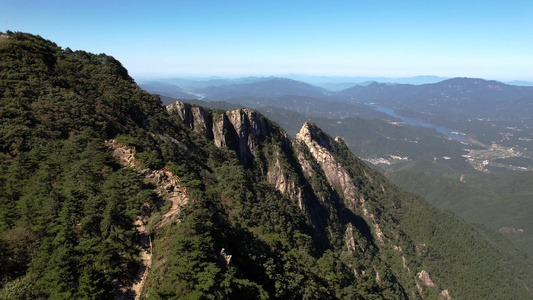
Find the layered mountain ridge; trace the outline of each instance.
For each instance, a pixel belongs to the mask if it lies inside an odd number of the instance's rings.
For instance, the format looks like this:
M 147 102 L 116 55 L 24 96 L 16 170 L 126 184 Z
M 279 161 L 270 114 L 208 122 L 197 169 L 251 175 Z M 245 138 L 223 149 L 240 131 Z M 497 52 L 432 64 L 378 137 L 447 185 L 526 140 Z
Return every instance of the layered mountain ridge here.
M 403 252 L 405 248 L 418 249 L 414 252 L 435 250 L 425 242 L 417 245 L 413 240 L 399 238 L 413 235 L 404 232 L 399 219 L 408 218 L 403 222 L 411 222 L 416 218 L 413 214 L 406 218 L 403 213 L 385 212 L 390 209 L 402 211 L 401 200 L 390 199 L 403 194 L 395 187 L 388 192 L 390 184 L 379 174 L 367 167 L 352 155 L 340 138 L 332 139 L 313 124 L 307 122 L 291 142 L 292 149 L 287 148 L 288 138 L 283 132 L 278 132 L 280 147 L 273 150 L 286 159 L 292 156 L 293 160 L 280 163 L 279 155 L 273 162 L 257 162 L 265 156 L 257 146 L 250 144 L 248 140 L 257 140 L 266 141 L 266 135 L 272 134 L 272 130 L 264 130 L 273 127 L 258 113 L 248 109 L 209 113 L 205 108 L 176 102 L 166 107 L 169 112 L 178 114 L 185 125 L 211 139 L 219 147 L 228 146 L 227 142 L 221 142 L 223 134 L 235 131 L 239 141 L 232 146 L 242 162 L 246 162 L 249 168 L 261 166 L 260 174 L 269 174 L 265 176 L 258 176 L 257 180 L 265 180 L 274 185 L 277 190 L 296 200 L 301 211 L 306 214 L 322 244 L 328 247 L 347 247 L 344 251 L 364 256 L 365 251 L 377 256 L 386 249 L 391 249 L 403 267 L 404 274 L 395 274 L 396 278 L 410 278 L 409 273 L 417 269 L 409 266 L 410 259 L 418 260 L 419 258 L 407 258 Z M 431 279 L 430 272 L 420 268 L 411 279 L 402 282 L 402 288 L 416 286 L 420 295 L 425 295 L 424 289 L 440 286 Z M 417 226 L 430 227 L 436 224 L 422 218 Z M 346 168 L 334 154 L 344 156 L 344 164 L 347 160 L 352 167 Z M 206 130 L 204 124 L 210 124 L 212 119 L 218 119 L 219 126 L 214 125 Z M 323 182 L 327 182 L 327 187 L 317 187 L 317 177 Z M 444 295 L 454 295 L 443 286 L 440 292 Z M 354 269 L 355 274 L 366 274 L 367 270 Z M 337 228 L 337 236 L 331 232 L 338 223 L 344 224 Z M 422 210 L 428 209 L 427 203 L 419 202 Z M 387 232 L 382 231 L 383 223 L 391 229 Z M 325 190 L 330 191 L 327 196 L 316 190 Z M 379 277 L 379 270 L 375 270 L 374 276 Z M 244 145 L 250 146 L 249 150 L 243 150 Z M 334 240 L 343 240 L 334 246 Z M 414 294 L 404 294 L 410 298 Z M 347 216 L 345 211 L 352 211 Z M 360 182 L 358 187 L 354 182 Z M 222 117 L 215 117 L 219 113 Z
M 251 109 L 225 111 L 208 109 L 179 102 L 163 107 L 159 98 L 142 91 L 132 80 L 120 63 L 108 56 L 64 49 L 37 36 L 15 33 L 0 44 L 0 56 L 3 66 L 0 76 L 1 159 L 0 164 L 0 298 L 48 298 L 109 299 L 124 295 L 116 286 L 131 287 L 143 266 L 139 259 L 142 242 L 139 238 L 138 225 L 150 241 L 151 262 L 138 298 L 149 299 L 174 298 L 302 299 L 379 298 L 391 299 L 422 298 L 529 298 L 533 287 L 531 259 L 508 245 L 504 237 L 485 228 L 467 223 L 449 212 L 440 211 L 418 196 L 404 192 L 352 154 L 341 138 L 333 138 L 311 123 L 306 123 L 292 141 L 278 125 Z M 176 204 L 165 200 L 165 188 L 145 178 L 152 172 L 174 178 L 171 192 L 187 194 L 188 200 Z M 109 147 L 110 140 L 131 151 L 135 163 L 120 164 Z M 172 219 L 165 220 L 169 210 L 173 210 Z

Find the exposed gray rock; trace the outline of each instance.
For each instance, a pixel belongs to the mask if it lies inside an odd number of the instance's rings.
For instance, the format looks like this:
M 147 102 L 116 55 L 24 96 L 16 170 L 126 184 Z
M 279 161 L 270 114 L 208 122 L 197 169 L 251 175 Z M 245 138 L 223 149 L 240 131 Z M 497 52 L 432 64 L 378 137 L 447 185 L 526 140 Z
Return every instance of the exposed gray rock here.
M 283 171 L 279 158 L 273 163 L 268 166 L 267 174 L 267 178 L 268 182 L 274 185 L 281 193 L 285 193 L 292 197 L 294 197 L 297 199 L 299 207 L 303 212 L 305 210 L 303 200 L 302 189 L 296 185 L 294 179 L 288 177 L 288 175 Z
M 348 172 L 338 163 L 329 150 L 329 141 L 316 140 L 316 135 L 312 131 L 312 125 L 309 123 L 305 123 L 300 131 L 296 136 L 296 139 L 305 143 L 314 158 L 320 165 L 327 179 L 334 188 L 340 189 L 338 192 L 343 195 L 343 197 L 354 204 L 358 203 L 359 194 Z
M 227 254 L 225 249 L 223 248 L 222 248 L 219 254 L 217 262 L 217 266 L 220 268 L 224 269 L 228 267 L 233 266 L 232 257 L 232 255 Z
M 418 276 L 424 285 L 428 287 L 435 287 L 435 285 L 431 279 L 428 273 L 424 270 L 422 270 L 422 271 L 418 273 Z
M 206 111 L 200 107 L 192 107 L 193 125 L 193 130 L 199 130 L 201 134 L 202 134 L 209 139 L 213 141 L 213 123 L 212 116 Z
M 440 295 L 439 294 L 440 299 L 452 300 L 453 299 L 450 294 L 448 290 L 443 290 Z
M 189 128 L 193 129 L 193 118 L 190 107 L 186 104 L 182 102 L 178 101 L 176 101 L 166 106 L 167 111 L 170 113 L 174 113 L 178 115 L 182 120 L 183 124 Z
M 202 108 L 198 107 L 193 107 L 181 102 L 175 102 L 167 106 L 167 110 L 172 114 L 176 114 L 181 118 L 184 125 L 193 130 L 197 130 L 207 138 L 213 141 L 217 147 L 227 147 L 236 151 L 242 164 L 249 166 L 253 162 L 257 148 L 266 137 L 270 130 L 264 119 L 258 112 L 246 108 L 237 110 L 227 111 L 218 116 L 218 112 L 213 116 Z
M 152 172 L 153 171 L 149 168 L 146 168 L 140 171 L 140 173 L 141 175 L 146 176 L 151 174 Z

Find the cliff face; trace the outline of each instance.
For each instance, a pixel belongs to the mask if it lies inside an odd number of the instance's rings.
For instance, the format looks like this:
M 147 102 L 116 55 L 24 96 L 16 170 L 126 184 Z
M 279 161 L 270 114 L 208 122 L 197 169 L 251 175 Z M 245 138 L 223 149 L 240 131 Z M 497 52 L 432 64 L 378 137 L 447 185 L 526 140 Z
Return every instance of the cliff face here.
M 369 224 L 373 229 L 373 236 L 378 240 L 381 245 L 384 245 L 384 235 L 381 229 L 380 222 L 376 219 L 375 215 L 369 212 L 369 204 L 365 200 L 364 196 L 361 196 L 354 183 L 354 178 L 349 174 L 347 170 L 334 156 L 332 147 L 334 143 L 338 148 L 341 141 L 339 137 L 334 140 L 323 134 L 317 126 L 309 123 L 305 123 L 300 131 L 297 135 L 295 140 L 300 141 L 307 147 L 312 156 L 312 162 L 307 161 L 299 155 L 300 163 L 303 165 L 315 164 L 319 166 L 325 176 L 328 183 L 344 200 L 346 206 L 354 212 L 361 214 L 364 220 L 365 224 Z M 365 170 L 361 175 L 371 182 L 372 179 Z M 347 243 L 352 244 L 353 235 L 350 234 L 344 238 L 348 239 Z M 347 230 L 351 229 L 351 223 Z
M 213 131 L 213 122 L 212 117 L 207 111 L 200 107 L 192 107 L 182 102 L 177 101 L 167 106 L 167 110 L 168 112 L 177 114 L 181 119 L 184 125 L 191 129 L 199 131 L 210 140 L 214 140 Z
M 201 108 L 177 102 L 166 107 L 168 111 L 179 116 L 184 125 L 211 140 L 218 147 L 226 147 L 235 151 L 243 165 L 259 176 L 258 180 L 266 181 L 273 185 L 277 190 L 293 199 L 312 225 L 323 247 L 344 249 L 356 260 L 365 258 L 372 261 L 372 271 L 355 263 L 351 266 L 354 273 L 361 278 L 374 277 L 376 282 L 382 280 L 387 271 L 378 267 L 382 263 L 377 251 L 379 247 L 392 248 L 392 242 L 385 243 L 384 234 L 381 230 L 380 221 L 373 212 L 374 208 L 371 203 L 366 203 L 365 197 L 356 187 L 353 176 L 334 153 L 340 144 L 340 140 L 335 140 L 326 135 L 314 124 L 305 123 L 293 142 L 289 140 L 286 134 L 255 111 L 248 109 L 208 112 Z M 415 290 L 415 276 L 402 284 Z M 367 181 L 373 180 L 368 171 L 363 171 L 360 175 Z M 400 253 L 395 251 L 398 260 L 402 260 Z M 400 273 L 408 273 L 406 269 L 400 269 Z M 379 245 L 373 241 L 379 241 Z
M 192 106 L 178 101 L 167 106 L 167 110 L 172 114 L 179 116 L 184 125 L 211 140 L 218 147 L 226 147 L 235 151 L 239 157 L 240 162 L 248 168 L 253 168 L 259 176 L 258 180 L 264 180 L 274 185 L 277 190 L 288 195 L 296 200 L 301 211 L 306 212 L 316 228 L 323 230 L 323 223 L 315 213 L 309 208 L 312 204 L 314 196 L 303 176 L 302 169 L 298 162 L 290 141 L 286 133 L 252 109 L 243 109 L 228 111 L 217 111 L 210 113 L 200 107 Z
M 360 196 L 350 176 L 343 166 L 337 161 L 331 153 L 331 151 L 328 138 L 319 138 L 316 134 L 317 126 L 306 122 L 296 136 L 296 140 L 304 143 L 308 148 L 313 157 L 322 169 L 327 179 L 331 186 L 338 190 L 338 193 L 355 205 L 360 201 Z M 300 158 L 302 161 L 300 162 L 303 166 L 307 166 L 311 163 L 303 160 L 305 159 Z
M 171 113 L 175 113 L 181 118 L 184 125 L 191 129 L 200 133 L 214 142 L 217 147 L 227 147 L 233 150 L 237 153 L 242 164 L 248 167 L 253 163 L 257 150 L 272 130 L 271 125 L 266 119 L 254 110 L 244 108 L 237 110 L 221 112 L 219 111 L 212 114 L 200 107 L 191 106 L 181 102 L 176 102 L 167 106 L 167 110 Z M 287 144 L 288 137 L 284 134 L 284 139 Z
M 177 114 L 188 128 L 198 132 L 213 142 L 218 147 L 228 147 L 236 152 L 241 163 L 248 168 L 258 168 L 257 173 L 262 175 L 263 179 L 274 185 L 279 191 L 297 199 L 301 210 L 305 210 L 303 201 L 302 188 L 298 186 L 298 178 L 290 178 L 287 170 L 282 167 L 284 158 L 277 155 L 284 153 L 285 157 L 292 155 L 285 153 L 291 144 L 287 135 L 257 112 L 247 108 L 236 110 L 210 113 L 200 107 L 192 106 L 178 101 L 167 106 L 167 110 L 172 114 Z M 276 140 L 266 146 L 265 140 L 271 136 L 275 136 Z M 268 153 L 259 153 L 269 146 Z

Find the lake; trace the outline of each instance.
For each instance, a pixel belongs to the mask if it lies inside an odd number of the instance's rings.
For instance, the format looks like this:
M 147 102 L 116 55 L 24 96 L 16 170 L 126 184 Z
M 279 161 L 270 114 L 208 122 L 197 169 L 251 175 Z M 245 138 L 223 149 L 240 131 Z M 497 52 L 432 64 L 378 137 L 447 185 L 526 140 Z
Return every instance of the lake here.
M 393 109 L 382 107 L 372 104 L 365 104 L 377 111 L 382 112 L 386 114 L 399 119 L 408 124 L 412 126 L 418 126 L 428 128 L 434 128 L 439 133 L 446 135 L 449 139 L 466 141 L 467 139 L 465 136 L 457 132 L 444 127 L 438 126 L 420 121 L 415 120 L 405 117 L 399 115 L 395 113 Z

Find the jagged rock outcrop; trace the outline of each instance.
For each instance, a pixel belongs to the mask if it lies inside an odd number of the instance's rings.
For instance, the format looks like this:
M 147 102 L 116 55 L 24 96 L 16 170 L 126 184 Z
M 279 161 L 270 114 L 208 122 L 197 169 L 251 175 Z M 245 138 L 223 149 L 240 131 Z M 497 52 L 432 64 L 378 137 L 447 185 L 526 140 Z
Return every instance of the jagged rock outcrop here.
M 212 141 L 214 139 L 213 132 L 213 119 L 211 115 L 206 110 L 201 107 L 195 106 L 191 106 L 179 101 L 169 104 L 166 108 L 169 113 L 175 113 L 181 118 L 184 125 L 191 129 L 198 131 Z
M 320 165 L 327 179 L 334 188 L 339 188 L 338 192 L 355 205 L 359 200 L 359 194 L 349 174 L 336 159 L 332 156 L 330 149 L 329 141 L 325 139 L 319 139 L 314 131 L 316 126 L 306 122 L 296 136 L 296 140 L 304 143 L 309 149 L 313 157 Z M 305 172 L 310 172 L 309 166 L 309 162 L 302 160 L 300 162 L 303 167 Z
M 346 229 L 344 238 L 346 245 L 347 251 L 350 253 L 357 251 L 357 246 L 359 246 L 361 251 L 364 252 L 365 250 L 363 246 L 358 244 L 356 238 L 354 231 L 355 230 L 352 224 L 348 224 L 347 228 Z
M 417 274 L 418 278 L 424 286 L 425 286 L 429 288 L 433 288 L 437 286 L 432 280 L 428 272 L 424 270 L 423 270 L 418 273 Z M 438 293 L 439 299 L 448 300 L 449 300 L 453 299 L 450 293 L 447 289 L 443 289 L 439 295 Z M 417 280 L 416 285 L 420 295 L 423 296 L 424 291 L 422 287 Z
M 267 181 L 275 186 L 281 193 L 285 193 L 296 199 L 298 203 L 300 210 L 305 211 L 305 206 L 303 193 L 302 188 L 298 187 L 294 179 L 289 178 L 281 165 L 279 157 L 274 163 L 268 166 L 267 175 Z
M 176 113 L 182 120 L 183 124 L 192 129 L 194 128 L 193 124 L 193 120 L 194 118 L 192 115 L 192 111 L 191 107 L 182 102 L 178 101 L 176 101 L 166 106 L 167 111 L 170 113 Z
M 256 111 L 246 108 L 224 112 L 218 111 L 211 114 L 202 108 L 186 104 L 178 101 L 167 106 L 167 110 L 171 113 L 177 114 L 181 119 L 184 125 L 193 130 L 197 130 L 214 143 L 218 147 L 227 147 L 236 151 L 242 164 L 248 167 L 252 166 L 257 155 L 259 148 L 263 147 L 264 140 L 273 132 L 278 130 L 280 142 L 276 147 L 288 147 L 290 143 L 288 136 L 283 132 L 278 129 L 274 129 L 270 123 Z M 266 168 L 259 173 L 265 174 L 268 182 L 276 186 L 279 191 L 297 199 L 300 209 L 304 210 L 304 199 L 302 188 L 298 187 L 296 178 L 290 178 L 286 172 L 282 167 L 282 163 L 278 157 L 264 166 L 259 166 Z M 281 152 L 284 149 L 275 149 L 275 151 Z
M 272 130 L 268 121 L 262 116 L 257 111 L 245 108 L 236 110 L 222 112 L 218 111 L 211 114 L 202 108 L 186 104 L 178 101 L 167 106 L 167 110 L 171 113 L 175 113 L 181 118 L 184 125 L 191 129 L 200 131 L 205 137 L 213 141 L 217 147 L 227 147 L 236 151 L 242 164 L 248 167 L 252 165 L 258 148 L 261 147 L 262 143 Z M 288 136 L 284 133 L 285 142 L 288 143 Z
M 300 210 L 306 213 L 316 230 L 320 232 L 320 236 L 326 236 L 324 221 L 320 218 L 320 213 L 310 208 L 313 204 L 314 194 L 303 182 L 303 174 L 296 157 L 292 158 L 293 162 L 288 162 L 293 156 L 291 142 L 286 133 L 266 119 L 256 111 L 247 108 L 229 111 L 213 111 L 209 116 L 205 110 L 180 102 L 176 102 L 166 107 L 171 114 L 176 114 L 188 128 L 196 131 L 204 120 L 213 120 L 206 129 L 207 133 L 203 135 L 212 140 L 216 147 L 226 147 L 233 150 L 238 154 L 241 164 L 248 168 L 255 168 L 255 173 L 261 176 L 260 180 L 264 180 L 272 184 L 282 193 L 297 201 Z
M 384 236 L 379 225 L 374 215 L 368 211 L 364 197 L 360 195 L 349 173 L 337 160 L 332 154 L 330 140 L 326 137 L 322 137 L 318 134 L 320 130 L 313 124 L 309 123 L 305 123 L 298 134 L 296 136 L 296 140 L 305 144 L 316 162 L 324 173 L 327 180 L 333 188 L 338 190 L 338 193 L 344 197 L 350 204 L 350 208 L 354 210 L 361 206 L 363 216 L 372 226 L 380 243 L 384 245 Z M 298 158 L 303 169 L 309 176 L 312 172 L 311 167 L 312 162 L 309 162 L 303 155 L 299 155 Z M 341 142 L 340 138 L 337 138 L 332 142 L 337 143 Z M 371 177 L 365 173 L 365 176 L 371 180 Z
M 439 294 L 440 299 L 451 300 L 453 299 L 450 294 L 448 290 L 443 290 L 440 294 L 440 296 Z
M 113 156 L 116 157 L 120 164 L 125 167 L 135 167 L 136 163 L 134 156 L 136 152 L 136 151 L 135 147 L 131 146 L 127 146 L 122 144 L 116 144 L 114 140 L 110 140 L 112 141 L 106 142 L 108 146 L 109 147 L 113 149 Z
M 435 285 L 431 279 L 428 273 L 424 270 L 423 270 L 417 274 L 419 278 L 425 286 L 430 287 L 435 287 Z
M 229 146 L 238 153 L 241 163 L 246 166 L 250 166 L 254 159 L 258 147 L 260 147 L 261 143 L 266 137 L 269 131 L 267 125 L 261 117 L 256 111 L 249 109 L 242 109 L 238 110 L 228 111 L 222 116 L 224 125 L 221 131 L 224 133 L 224 129 L 229 134 L 222 134 L 223 141 L 217 142 L 215 139 L 215 144 L 218 146 L 224 144 Z M 226 118 L 229 122 L 225 122 Z
M 223 248 L 222 248 L 219 254 L 217 261 L 217 266 L 220 268 L 224 269 L 228 267 L 233 266 L 232 257 L 232 255 L 227 254 L 226 250 Z

